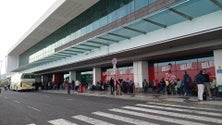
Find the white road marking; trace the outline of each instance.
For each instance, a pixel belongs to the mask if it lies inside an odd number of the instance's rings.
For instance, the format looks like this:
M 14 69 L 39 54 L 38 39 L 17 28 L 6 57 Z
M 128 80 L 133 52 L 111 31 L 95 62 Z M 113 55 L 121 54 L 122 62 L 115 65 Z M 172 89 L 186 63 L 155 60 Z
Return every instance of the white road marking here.
M 50 123 L 54 125 L 78 125 L 67 120 L 60 118 L 61 119 L 57 119 L 48 121 Z
M 73 116 L 72 118 L 78 119 L 78 120 L 86 122 L 90 124 L 97 125 L 116 125 L 114 124 L 100 120 L 93 118 L 81 115 L 76 115 L 78 116 Z
M 6 96 L 3 97 L 6 99 L 8 99 L 8 97 Z
M 179 124 L 184 125 L 208 125 L 206 124 L 194 122 L 183 120 L 172 118 L 168 117 L 164 117 L 156 115 L 152 115 L 143 113 L 141 113 L 133 111 L 126 110 L 122 109 L 118 109 L 114 108 L 115 109 L 108 109 L 111 111 L 121 113 L 130 115 L 137 116 L 145 118 L 157 120 L 166 122 Z
M 73 99 L 66 99 L 70 101 Z
M 222 110 L 218 109 L 213 109 L 201 107 L 195 107 L 189 106 L 179 105 L 167 104 L 159 103 L 151 102 L 147 102 L 147 104 L 151 104 L 156 105 L 166 106 L 176 108 L 184 108 L 191 109 L 200 110 L 213 111 L 218 111 L 222 112 Z
M 108 118 L 117 120 L 133 124 L 138 125 L 159 125 L 154 123 L 144 121 L 142 120 L 131 118 L 118 115 L 107 113 L 98 111 L 96 112 L 91 113 L 99 116 L 106 117 Z
M 37 125 L 33 123 L 29 124 L 25 124 L 28 125 Z
M 205 116 L 190 115 L 188 114 L 176 113 L 168 111 L 155 110 L 153 109 L 142 108 L 130 106 L 125 106 L 122 108 L 127 109 L 141 111 L 146 112 L 158 114 L 163 115 L 172 116 L 176 117 L 185 118 L 199 120 L 209 122 L 220 123 L 220 124 L 222 123 L 222 119 L 212 118 Z
M 162 109 L 166 110 L 177 111 L 191 113 L 200 114 L 204 115 L 208 114 L 206 115 L 217 116 L 222 116 L 222 114 L 220 113 L 215 113 L 203 111 L 194 110 L 186 109 L 181 109 L 173 107 L 174 108 L 166 107 L 158 106 L 150 105 L 140 104 L 136 104 L 136 106 L 144 107 L 149 108 Z
M 20 101 L 14 100 L 12 100 L 16 103 L 22 103 Z
M 36 111 L 41 112 L 39 111 L 42 111 L 37 108 L 30 106 L 27 107 Z

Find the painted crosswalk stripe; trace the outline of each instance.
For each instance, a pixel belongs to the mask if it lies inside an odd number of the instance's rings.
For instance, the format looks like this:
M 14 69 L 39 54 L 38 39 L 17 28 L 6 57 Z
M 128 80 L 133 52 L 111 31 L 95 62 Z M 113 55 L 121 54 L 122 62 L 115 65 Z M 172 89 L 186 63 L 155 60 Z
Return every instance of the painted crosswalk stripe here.
M 178 113 L 167 111 L 156 110 L 152 109 L 142 108 L 130 106 L 125 106 L 122 108 L 127 109 L 133 110 L 146 112 L 153 113 L 163 115 L 178 117 L 183 118 L 193 119 L 203 121 L 209 122 L 220 123 L 220 124 L 222 123 L 222 119 L 212 118 L 205 116 L 199 116 L 186 114 Z
M 29 124 L 26 125 L 37 125 L 33 123 Z
M 217 116 L 222 116 L 222 114 L 220 113 L 215 113 L 203 111 L 194 110 L 188 109 L 182 109 L 174 107 L 173 108 L 169 107 L 158 106 L 150 105 L 140 104 L 136 104 L 136 106 L 144 107 L 149 108 L 161 109 L 175 111 L 185 112 L 190 113 L 192 113 L 204 115 L 208 114 L 206 115 Z
M 151 115 L 143 113 L 132 111 L 121 109 L 113 108 L 115 109 L 108 109 L 111 111 L 121 113 L 130 115 L 137 116 L 145 118 L 157 120 L 166 122 L 179 124 L 182 125 L 208 125 L 206 124 L 194 122 L 183 120 L 172 118 L 168 117 L 164 117 L 156 115 Z
M 61 119 L 57 119 L 48 121 L 50 123 L 54 125 L 78 125 L 67 120 L 63 119 L 59 118 Z
M 78 116 L 73 116 L 72 118 L 78 119 L 78 120 L 86 122 L 90 124 L 97 125 L 116 125 L 114 124 L 100 120 L 93 118 L 81 115 L 76 115 Z
M 179 105 L 167 104 L 159 103 L 151 102 L 147 102 L 147 104 L 151 104 L 155 105 L 166 106 L 170 107 L 183 108 L 191 109 L 200 110 L 213 111 L 218 111 L 222 112 L 222 110 L 218 109 L 214 109 L 201 107 L 195 107 L 189 106 Z
M 93 112 L 92 114 L 108 118 L 121 121 L 137 125 L 159 125 L 154 123 L 144 121 L 142 120 L 131 118 L 118 115 L 108 113 L 97 111 L 98 112 Z

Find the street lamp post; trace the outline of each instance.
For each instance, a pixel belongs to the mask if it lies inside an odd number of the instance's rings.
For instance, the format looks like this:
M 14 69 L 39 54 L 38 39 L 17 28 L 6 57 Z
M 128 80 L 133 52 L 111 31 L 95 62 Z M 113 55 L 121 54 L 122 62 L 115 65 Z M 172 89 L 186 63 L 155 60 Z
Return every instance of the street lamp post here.
M 116 84 L 117 79 L 116 76 L 117 78 L 116 74 L 117 75 L 116 71 L 117 69 L 116 68 L 117 60 L 118 59 L 114 58 L 112 60 L 114 75 L 114 81 L 115 79 L 114 84 L 114 86 L 117 86 L 117 82 Z M 115 89 L 114 88 L 114 90 L 115 90 Z M 115 93 L 116 95 L 116 92 Z

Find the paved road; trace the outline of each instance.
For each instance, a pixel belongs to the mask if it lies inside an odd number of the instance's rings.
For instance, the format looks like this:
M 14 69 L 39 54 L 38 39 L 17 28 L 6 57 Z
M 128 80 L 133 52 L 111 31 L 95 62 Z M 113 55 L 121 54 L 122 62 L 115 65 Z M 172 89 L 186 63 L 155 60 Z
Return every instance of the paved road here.
M 132 100 L 125 100 L 109 98 L 95 97 L 88 96 L 70 95 L 58 94 L 35 92 L 23 92 L 3 91 L 0 95 L 0 125 L 77 125 L 88 125 L 92 124 L 99 125 L 127 125 L 136 124 L 140 125 L 159 124 L 165 125 L 180 124 L 188 125 L 187 124 L 197 125 L 212 124 L 217 125 L 222 124 L 222 109 L 212 109 L 208 107 L 193 107 L 189 106 L 168 104 L 162 103 L 148 102 Z

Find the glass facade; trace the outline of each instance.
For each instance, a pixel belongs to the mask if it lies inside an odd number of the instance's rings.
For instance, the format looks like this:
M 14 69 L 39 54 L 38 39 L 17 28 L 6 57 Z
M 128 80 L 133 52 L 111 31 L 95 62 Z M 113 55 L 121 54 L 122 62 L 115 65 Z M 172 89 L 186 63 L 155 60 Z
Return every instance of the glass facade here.
M 38 66 L 43 60 L 43 63 L 61 59 L 63 57 L 75 55 L 84 53 L 87 51 L 93 51 L 98 48 L 112 44 L 116 42 L 122 41 L 139 35 L 148 33 L 160 29 L 165 28 L 170 26 L 181 22 L 188 21 L 187 17 L 191 19 L 221 10 L 218 6 L 211 1 L 204 1 L 200 0 L 190 1 L 185 1 L 181 0 L 176 4 L 172 6 L 172 10 L 162 8 L 161 10 L 153 12 L 138 20 L 134 22 L 126 24 L 122 27 L 117 28 L 108 33 L 105 32 L 89 40 L 85 40 L 74 46 L 79 49 L 67 48 L 62 52 L 55 53 L 55 49 L 80 37 L 87 34 L 115 21 L 128 15 L 129 14 L 134 12 L 153 3 L 158 0 L 101 0 L 80 15 L 69 22 L 59 29 L 25 52 L 19 56 L 19 67 L 24 66 L 28 64 Z M 183 13 L 183 15 L 174 12 L 171 10 L 177 11 Z M 32 64 L 39 59 L 40 61 Z M 101 38 L 109 39 L 108 40 L 100 39 Z M 50 57 L 46 60 L 45 57 Z M 84 46 L 80 44 L 86 44 Z
M 76 18 L 71 21 L 45 39 L 41 42 L 38 44 L 45 44 L 45 46 L 40 48 L 39 45 L 35 45 L 39 47 L 36 48 L 37 47 L 30 48 L 36 51 L 29 51 L 31 52 L 28 56 L 22 58 L 28 58 L 29 62 L 30 63 L 38 60 L 51 55 L 55 52 L 54 49 L 60 46 L 76 39 L 84 35 L 115 21 L 123 17 L 152 3 L 156 1 L 157 0 L 111 0 L 113 1 L 107 0 L 102 0 L 87 10 Z

